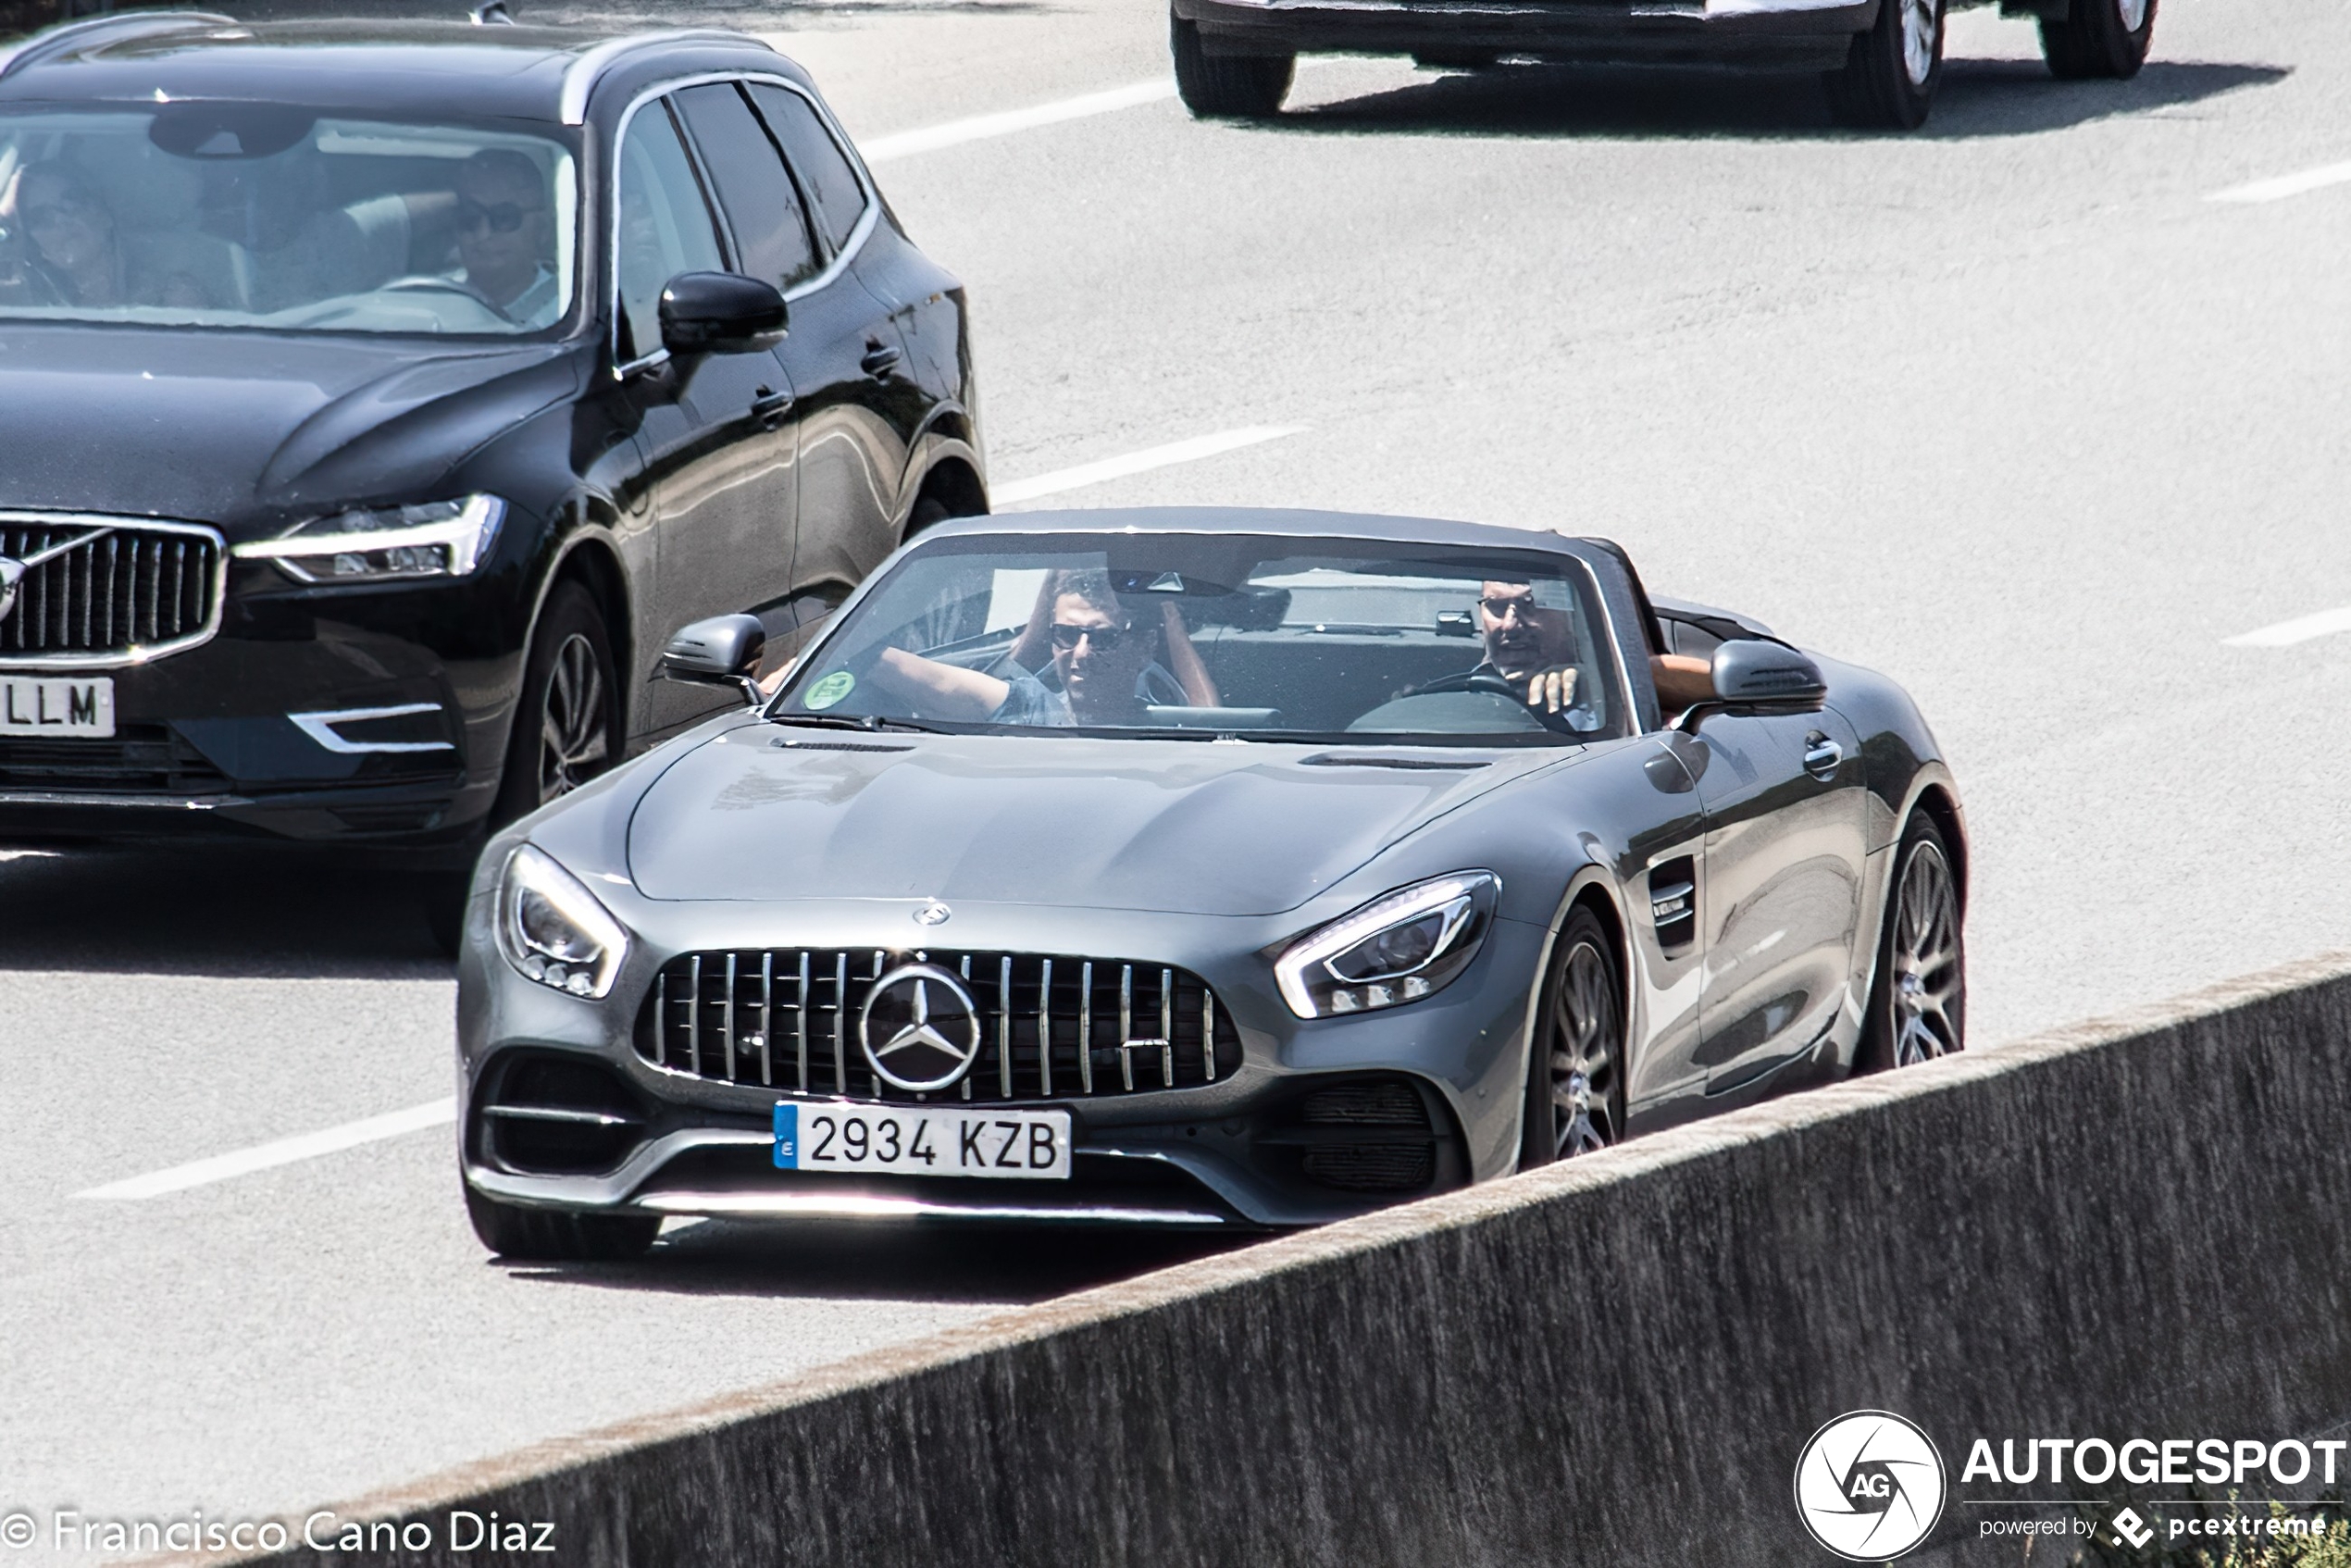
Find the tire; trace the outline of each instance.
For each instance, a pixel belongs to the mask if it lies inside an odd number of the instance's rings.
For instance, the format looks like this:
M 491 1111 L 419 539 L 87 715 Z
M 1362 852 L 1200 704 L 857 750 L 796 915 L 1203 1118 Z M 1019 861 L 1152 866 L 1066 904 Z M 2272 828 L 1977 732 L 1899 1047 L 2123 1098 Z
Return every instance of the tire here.
M 662 1223 L 658 1216 L 583 1214 L 520 1207 L 483 1196 L 467 1186 L 465 1192 L 468 1216 L 478 1238 L 494 1254 L 516 1261 L 624 1262 L 642 1257 L 653 1245 Z
M 466 913 L 470 890 L 471 872 L 427 873 L 419 895 L 426 925 L 434 950 L 442 956 L 454 959 L 461 949 Z
M 568 579 L 555 587 L 541 613 L 527 663 L 500 790 L 490 822 L 493 832 L 602 773 L 619 761 L 622 745 L 618 677 L 603 616 L 586 588 Z
M 1620 1142 L 1625 1129 L 1625 1007 L 1615 946 L 1592 911 L 1579 907 L 1572 913 L 1554 948 L 1550 971 L 1546 978 L 1525 1091 L 1520 1168 L 1524 1171 Z
M 1901 840 L 1880 940 L 1875 975 L 1854 1071 L 1866 1074 L 1915 1064 L 1964 1050 L 1965 968 L 1962 926 L 1956 871 L 1943 835 L 1931 818 L 1922 812 L 1913 814 Z
M 2136 75 L 2148 55 L 2158 0 L 2072 0 L 2067 17 L 2061 21 L 2040 20 L 2039 29 L 2044 56 L 2052 74 L 2061 80 L 2129 79 Z
M 926 494 L 918 498 L 912 509 L 902 537 L 902 541 L 912 541 L 939 523 L 949 519 L 954 514 L 947 504 L 934 496 Z
M 1259 56 L 1212 56 L 1205 51 L 1197 24 L 1170 14 L 1171 44 L 1179 97 L 1196 118 L 1266 118 L 1276 114 L 1294 77 L 1296 54 Z
M 1874 26 L 1852 39 L 1846 66 L 1823 79 L 1832 108 L 1840 122 L 1861 129 L 1915 131 L 1926 121 L 1942 74 L 1946 20 L 1946 0 L 1882 0 Z
M 486 837 L 613 765 L 620 758 L 621 727 L 616 667 L 602 616 L 590 593 L 577 582 L 566 581 L 555 587 L 544 607 L 529 652 L 499 790 L 483 832 Z M 459 951 L 472 874 L 471 855 L 462 868 L 423 874 L 419 902 L 432 945 L 444 956 L 454 957 Z

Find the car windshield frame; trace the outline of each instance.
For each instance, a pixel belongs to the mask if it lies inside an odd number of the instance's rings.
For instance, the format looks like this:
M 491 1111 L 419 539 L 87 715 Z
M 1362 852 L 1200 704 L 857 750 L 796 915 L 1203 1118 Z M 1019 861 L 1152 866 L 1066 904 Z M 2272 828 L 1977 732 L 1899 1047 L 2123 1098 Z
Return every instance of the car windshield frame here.
M 1293 745 L 1479 749 L 1581 747 L 1642 734 L 1642 711 L 1626 668 L 1624 641 L 1599 573 L 1579 552 L 1539 543 L 1546 536 L 1531 536 L 1528 548 L 1349 534 L 1302 535 L 1237 529 L 1231 531 L 1127 530 L 1015 531 L 952 534 L 922 541 L 859 588 L 795 658 L 774 691 L 753 710 L 761 720 L 778 725 L 1013 737 L 1236 741 Z M 1318 729 L 1268 727 L 1045 725 L 957 720 L 930 716 L 855 716 L 816 711 L 787 711 L 810 685 L 825 678 L 826 655 L 842 649 L 869 607 L 915 566 L 949 554 L 1035 555 L 1132 551 L 1161 541 L 1177 547 L 1187 540 L 1226 550 L 1257 547 L 1250 570 L 1275 560 L 1357 555 L 1365 566 L 1418 564 L 1454 573 L 1474 563 L 1499 570 L 1489 580 L 1566 579 L 1578 596 L 1609 712 L 1601 728 L 1584 733 L 1549 728 L 1484 731 Z M 1482 644 L 1464 640 L 1471 664 L 1482 663 Z
M 586 130 L 508 116 L 404 115 L 393 109 L 355 113 L 334 106 L 271 100 L 253 103 L 220 101 L 222 113 L 278 114 L 308 126 L 301 138 L 316 147 L 320 127 L 355 145 L 369 138 L 455 143 L 473 138 L 478 150 L 529 147 L 547 161 L 551 263 L 556 303 L 554 314 L 540 325 L 449 326 L 417 317 L 381 328 L 357 324 L 335 308 L 414 280 L 446 283 L 452 295 L 466 293 L 463 280 L 439 273 L 402 269 L 367 289 L 305 300 L 271 311 L 206 305 L 129 304 L 93 306 L 19 303 L 0 291 L 0 330 L 31 327 L 264 334 L 272 338 L 334 338 L 477 345 L 547 342 L 571 335 L 591 298 L 591 258 L 583 247 L 594 233 Z M 153 121 L 157 113 L 182 101 L 20 99 L 0 104 L 0 205 L 12 206 L 22 170 L 52 159 L 20 155 L 27 126 L 42 119 Z M 193 218 L 173 237 L 184 243 L 255 254 Z M 0 214 L 0 278 L 8 273 L 12 250 L 31 243 L 21 224 Z M 317 214 L 343 211 L 389 196 L 421 193 L 403 189 L 318 207 Z M 182 160 L 196 168 L 247 160 L 190 156 Z M 462 155 L 412 151 L 408 156 L 447 158 L 454 172 Z M 397 292 L 429 299 L 444 291 L 421 286 Z M 476 304 L 468 311 L 491 322 L 491 308 Z M 144 135 L 126 123 L 116 134 Z

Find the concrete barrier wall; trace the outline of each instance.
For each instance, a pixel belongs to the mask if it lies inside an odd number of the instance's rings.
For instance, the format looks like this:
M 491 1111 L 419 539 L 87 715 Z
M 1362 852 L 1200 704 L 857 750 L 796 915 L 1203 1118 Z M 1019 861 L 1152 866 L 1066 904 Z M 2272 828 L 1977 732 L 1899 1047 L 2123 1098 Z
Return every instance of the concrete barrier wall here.
M 1897 1075 L 1816 1092 L 1636 1142 L 1598 1157 L 1088 1292 L 779 1386 L 444 1476 L 339 1512 L 428 1519 L 439 1542 L 449 1509 L 558 1522 L 562 1562 L 600 1565 L 1326 1564 L 1818 1564 L 1789 1500 L 1795 1456 L 1822 1421 L 1857 1407 L 1896 1410 L 1944 1437 L 1956 1496 L 1964 1434 L 2298 1434 L 2351 1412 L 2351 957 L 2334 956 L 2207 990 L 2168 1006 Z M 2021 1549 L 1966 1543 L 1948 1561 L 2014 1561 Z M 401 1556 L 402 1563 L 478 1561 L 443 1549 Z

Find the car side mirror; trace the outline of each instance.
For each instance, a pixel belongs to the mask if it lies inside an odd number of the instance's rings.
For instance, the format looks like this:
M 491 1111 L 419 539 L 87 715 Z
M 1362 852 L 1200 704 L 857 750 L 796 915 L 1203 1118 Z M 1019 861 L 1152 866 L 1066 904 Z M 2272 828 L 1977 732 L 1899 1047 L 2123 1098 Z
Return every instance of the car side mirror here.
M 786 331 L 788 312 L 782 294 L 773 284 L 739 274 L 705 271 L 682 273 L 669 280 L 659 301 L 658 313 L 664 345 L 674 357 L 705 354 L 753 352 L 772 347 Z
M 744 613 L 707 618 L 686 626 L 674 635 L 661 653 L 659 668 L 664 678 L 683 682 L 740 688 L 754 703 L 765 699 L 754 678 L 767 641 L 765 627 L 758 617 Z
M 1785 643 L 1757 639 L 1740 639 L 1721 642 L 1712 654 L 1710 676 L 1713 696 L 1686 709 L 1676 728 L 1694 733 L 1704 716 L 1716 711 L 1758 714 L 1799 714 L 1818 711 L 1824 705 L 1828 686 L 1818 666 L 1808 656 Z

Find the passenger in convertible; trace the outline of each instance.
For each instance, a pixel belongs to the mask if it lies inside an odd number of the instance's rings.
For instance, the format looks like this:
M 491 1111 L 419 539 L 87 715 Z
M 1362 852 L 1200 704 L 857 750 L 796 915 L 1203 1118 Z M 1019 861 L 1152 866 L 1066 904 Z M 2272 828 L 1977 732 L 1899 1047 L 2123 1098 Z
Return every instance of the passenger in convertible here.
M 1136 727 L 1148 725 L 1150 705 L 1218 706 L 1218 692 L 1191 642 L 1178 603 L 1163 599 L 1155 608 L 1133 608 L 1115 591 L 1106 570 L 1059 569 L 1048 576 L 1028 626 L 1004 657 L 986 670 L 962 667 L 894 647 L 883 650 L 875 672 L 877 681 L 914 701 L 925 715 L 943 718 L 1036 727 Z M 1060 689 L 1054 690 L 1030 669 L 1042 669 L 1047 653 Z

